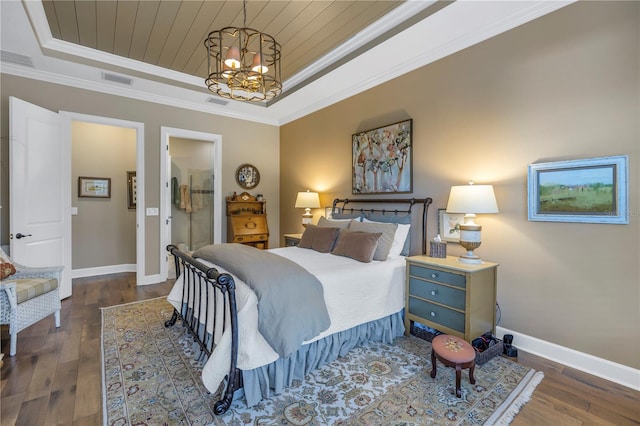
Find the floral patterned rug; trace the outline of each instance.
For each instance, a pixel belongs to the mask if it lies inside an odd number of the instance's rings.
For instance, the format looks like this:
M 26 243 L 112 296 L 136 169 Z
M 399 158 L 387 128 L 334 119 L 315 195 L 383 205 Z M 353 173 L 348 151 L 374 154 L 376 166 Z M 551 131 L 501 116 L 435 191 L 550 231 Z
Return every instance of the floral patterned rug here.
M 397 338 L 393 345 L 369 343 L 310 374 L 281 394 L 248 409 L 242 399 L 236 398 L 228 412 L 221 416 L 214 416 L 212 407 L 216 400 L 203 386 L 200 377 L 203 362 L 181 323 L 166 329 L 163 322 L 171 316 L 172 308 L 163 297 L 151 300 L 102 309 L 103 408 L 105 425 L 396 425 L 430 425 L 509 424 L 544 376 L 540 373 L 499 356 L 475 368 L 476 385 L 469 384 L 467 370 L 463 371 L 461 384 L 462 398 L 455 398 L 455 370 L 439 365 L 437 378 L 431 379 L 430 343 L 414 336 Z

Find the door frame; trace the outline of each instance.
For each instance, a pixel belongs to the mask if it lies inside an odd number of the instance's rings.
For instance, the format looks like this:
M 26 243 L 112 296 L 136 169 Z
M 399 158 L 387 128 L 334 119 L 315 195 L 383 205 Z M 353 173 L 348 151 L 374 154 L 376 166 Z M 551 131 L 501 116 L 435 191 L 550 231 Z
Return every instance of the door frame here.
M 170 165 L 170 158 L 169 142 L 171 137 L 206 141 L 214 144 L 213 172 L 214 178 L 213 186 L 214 192 L 214 245 L 222 242 L 222 173 L 222 135 L 191 130 L 161 126 L 161 145 L 165 155 L 161 155 L 160 176 L 161 199 L 160 204 L 161 243 L 160 248 L 160 270 L 161 282 L 168 279 L 168 255 L 165 247 L 170 244 L 171 230 L 170 218 L 171 214 L 170 173 L 168 169 Z
M 146 284 L 147 278 L 145 274 L 145 221 L 144 170 L 145 166 L 144 157 L 144 123 L 112 118 L 85 114 L 67 111 L 59 111 L 59 115 L 63 118 L 63 138 L 69 141 L 71 147 L 72 135 L 72 129 L 71 122 L 75 121 L 106 125 L 117 127 L 130 128 L 136 130 L 136 173 L 137 183 L 136 194 L 137 192 L 136 209 L 136 281 L 137 285 L 142 285 Z M 67 190 L 71 193 L 72 181 L 67 186 Z

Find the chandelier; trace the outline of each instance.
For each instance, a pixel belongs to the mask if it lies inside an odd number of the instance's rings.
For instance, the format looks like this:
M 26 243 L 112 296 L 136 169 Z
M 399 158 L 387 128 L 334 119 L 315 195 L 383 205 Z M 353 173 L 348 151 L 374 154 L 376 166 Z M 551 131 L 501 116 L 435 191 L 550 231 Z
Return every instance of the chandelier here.
M 272 36 L 250 28 L 246 28 L 246 0 L 243 4 L 244 18 L 243 27 L 226 27 L 220 30 L 210 32 L 204 42 L 208 55 L 208 75 L 205 82 L 210 91 L 222 97 L 237 100 L 256 102 L 270 100 L 281 93 L 282 85 L 280 70 L 281 48 Z

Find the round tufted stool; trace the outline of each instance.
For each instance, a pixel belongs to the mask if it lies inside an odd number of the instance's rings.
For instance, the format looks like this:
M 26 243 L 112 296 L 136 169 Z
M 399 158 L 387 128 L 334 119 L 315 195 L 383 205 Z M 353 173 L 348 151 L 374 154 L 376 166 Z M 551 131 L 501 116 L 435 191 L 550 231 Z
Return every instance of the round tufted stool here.
M 469 380 L 471 384 L 475 384 L 475 380 L 473 374 L 475 367 L 475 351 L 469 343 L 462 339 L 451 335 L 442 334 L 433 338 L 431 357 L 432 369 L 430 374 L 432 378 L 436 378 L 436 358 L 442 362 L 446 366 L 455 368 L 456 372 L 456 397 L 461 398 L 461 393 L 460 387 L 461 379 L 461 370 L 469 367 Z

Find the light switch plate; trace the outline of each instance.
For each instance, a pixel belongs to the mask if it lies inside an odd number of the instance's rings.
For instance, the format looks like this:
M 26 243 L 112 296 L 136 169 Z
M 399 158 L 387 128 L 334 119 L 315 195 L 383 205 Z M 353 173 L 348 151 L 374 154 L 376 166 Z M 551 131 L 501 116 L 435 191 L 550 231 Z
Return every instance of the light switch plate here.
M 146 215 L 149 216 L 158 216 L 159 214 L 159 209 L 157 208 L 146 208 Z

